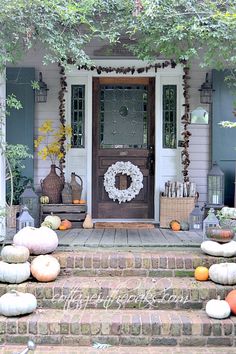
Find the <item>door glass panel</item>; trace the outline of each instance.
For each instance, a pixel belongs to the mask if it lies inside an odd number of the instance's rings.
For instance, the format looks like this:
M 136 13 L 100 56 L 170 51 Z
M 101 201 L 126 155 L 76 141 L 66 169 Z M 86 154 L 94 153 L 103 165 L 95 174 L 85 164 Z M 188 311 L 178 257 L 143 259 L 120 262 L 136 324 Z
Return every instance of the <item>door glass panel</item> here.
M 101 85 L 100 118 L 100 148 L 147 148 L 147 126 L 148 128 L 147 119 L 147 86 L 143 85 Z

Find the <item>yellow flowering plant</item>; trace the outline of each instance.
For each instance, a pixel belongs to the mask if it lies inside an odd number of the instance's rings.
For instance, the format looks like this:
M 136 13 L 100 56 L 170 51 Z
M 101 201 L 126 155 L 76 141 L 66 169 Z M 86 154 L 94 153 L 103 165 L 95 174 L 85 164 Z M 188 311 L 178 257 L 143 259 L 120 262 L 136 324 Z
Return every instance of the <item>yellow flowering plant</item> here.
M 72 133 L 72 129 L 69 125 L 64 126 L 61 124 L 59 128 L 54 132 L 52 125 L 52 120 L 46 120 L 38 129 L 39 133 L 40 133 L 37 139 L 34 140 L 34 148 L 39 149 L 38 156 L 45 160 L 49 158 L 52 164 L 56 164 L 56 161 L 58 161 L 65 156 L 61 150 L 61 143 L 62 139 L 66 140 L 67 137 L 71 137 Z M 70 146 L 70 144 L 66 144 L 67 150 Z

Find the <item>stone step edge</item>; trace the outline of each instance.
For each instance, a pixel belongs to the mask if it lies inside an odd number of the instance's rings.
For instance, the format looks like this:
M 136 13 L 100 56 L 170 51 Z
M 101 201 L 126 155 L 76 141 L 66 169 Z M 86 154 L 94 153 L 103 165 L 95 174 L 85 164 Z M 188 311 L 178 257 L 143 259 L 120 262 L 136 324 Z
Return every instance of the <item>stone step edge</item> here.
M 214 257 L 203 254 L 200 249 L 196 252 L 162 252 L 123 252 L 115 251 L 107 252 L 96 251 L 92 252 L 88 251 L 89 252 L 80 251 L 82 252 L 56 252 L 51 255 L 55 256 L 59 261 L 62 269 L 77 269 L 86 271 L 92 269 L 95 271 L 102 270 L 106 271 L 113 270 L 144 270 L 148 271 L 153 270 L 165 270 L 167 269 L 171 271 L 175 270 L 184 270 L 189 271 L 194 269 L 198 266 L 203 265 L 208 267 L 213 264 L 224 262 L 236 262 L 236 257 L 227 258 L 221 257 Z
M 113 335 L 136 336 L 134 335 L 171 337 L 190 336 L 212 336 L 231 337 L 235 338 L 236 326 L 236 316 L 231 316 L 230 318 L 222 320 L 217 320 L 209 318 L 203 310 L 196 311 L 188 310 L 182 310 L 178 311 L 170 310 L 151 310 L 147 309 L 143 310 L 138 309 L 126 310 L 109 310 L 101 309 L 65 310 L 37 309 L 35 312 L 27 316 L 7 318 L 0 315 L 0 333 L 11 336 L 16 335 L 30 334 L 32 335 L 51 336 L 55 335 L 88 336 L 94 335 L 98 336 Z
M 172 348 L 165 347 L 164 350 L 165 354 L 204 354 L 231 354 L 235 353 L 235 348 L 225 347 L 181 347 L 170 347 Z M 95 354 L 99 351 L 91 347 L 87 347 L 63 346 L 55 345 L 57 346 L 51 346 L 37 345 L 34 354 Z M 152 354 L 163 353 L 163 346 L 157 346 L 153 347 L 149 346 L 130 347 L 124 346 L 112 346 L 109 348 L 103 349 L 102 353 L 113 354 L 143 354 L 144 350 L 148 354 Z M 4 347 L 0 346 L 0 354 L 7 354 L 18 353 L 26 348 L 26 346 L 20 345 L 19 346 L 13 345 L 5 345 Z
M 196 297 L 196 294 L 201 294 L 201 299 L 203 300 L 207 299 L 210 293 L 213 298 L 220 294 L 223 296 L 230 291 L 234 289 L 234 286 L 217 284 L 211 281 L 198 281 L 193 278 L 180 278 L 170 277 L 156 278 L 142 277 L 138 278 L 130 277 L 91 277 L 71 276 L 68 282 L 68 277 L 61 275 L 59 275 L 57 279 L 52 282 L 45 282 L 29 281 L 19 284 L 10 284 L 0 283 L 0 296 L 6 292 L 13 290 L 24 292 L 33 292 L 36 297 L 40 298 L 42 294 L 42 290 L 45 293 L 47 300 L 57 295 L 63 294 L 63 290 L 67 289 L 74 292 L 85 289 L 85 295 L 89 294 L 88 289 L 92 294 L 94 290 L 103 290 L 104 296 L 108 296 L 105 290 L 113 292 L 113 294 L 121 292 L 122 293 L 127 292 L 133 293 L 135 291 L 147 290 L 159 291 L 168 290 L 174 293 L 173 290 L 178 294 L 190 293 Z

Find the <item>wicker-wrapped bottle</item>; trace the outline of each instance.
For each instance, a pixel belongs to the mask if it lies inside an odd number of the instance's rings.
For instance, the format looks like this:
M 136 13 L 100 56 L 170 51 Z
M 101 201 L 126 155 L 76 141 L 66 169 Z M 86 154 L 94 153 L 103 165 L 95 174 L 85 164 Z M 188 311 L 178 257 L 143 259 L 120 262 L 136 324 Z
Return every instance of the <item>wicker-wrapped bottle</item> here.
M 70 184 L 72 191 L 72 201 L 73 203 L 78 201 L 82 198 L 81 197 L 83 186 L 83 182 L 80 176 L 76 175 L 73 171 L 71 174 L 71 180 Z M 80 184 L 76 181 L 76 177 L 80 180 Z
M 66 182 L 63 189 L 61 194 L 62 196 L 62 203 L 65 204 L 71 204 L 72 202 L 72 189 L 69 183 Z
M 52 204 L 57 204 L 61 203 L 61 193 L 64 186 L 64 177 L 63 172 L 60 168 L 53 164 L 52 163 L 50 172 L 48 175 L 45 179 L 41 181 L 42 193 L 44 196 L 48 196 L 49 198 L 49 203 Z M 60 170 L 61 172 L 61 176 L 57 175 L 56 170 L 56 168 Z

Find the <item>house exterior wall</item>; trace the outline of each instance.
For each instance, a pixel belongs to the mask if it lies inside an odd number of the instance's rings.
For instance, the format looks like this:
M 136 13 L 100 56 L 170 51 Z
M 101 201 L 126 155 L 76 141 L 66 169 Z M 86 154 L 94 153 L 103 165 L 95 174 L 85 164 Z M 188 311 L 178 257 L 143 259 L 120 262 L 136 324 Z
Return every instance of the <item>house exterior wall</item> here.
M 6 197 L 5 176 L 5 158 L 4 154 L 1 153 L 1 147 L 0 149 L 0 238 L 5 236 L 6 229 L 5 228 L 5 217 L 3 213 L 1 217 L 1 214 L 4 210 L 6 202 L 5 203 Z M 6 94 L 6 88 L 5 71 L 0 75 L 0 138 L 1 144 L 5 145 L 5 131 L 6 133 L 5 124 L 5 115 L 4 111 Z M 1 108 L 2 106 L 3 108 L 2 110 Z
M 158 221 L 159 217 L 159 193 L 163 189 L 165 181 L 170 180 L 182 180 L 181 169 L 181 147 L 175 150 L 169 149 L 162 149 L 162 138 L 161 134 L 162 130 L 162 86 L 165 84 L 176 84 L 178 87 L 178 95 L 177 110 L 178 124 L 177 141 L 182 139 L 181 133 L 182 129 L 181 122 L 181 117 L 183 112 L 182 77 L 182 70 L 178 69 L 160 69 L 156 75 L 156 169 L 155 198 L 156 203 L 155 210 L 155 220 Z M 67 154 L 66 161 L 66 179 L 70 181 L 70 173 L 75 172 L 83 178 L 84 185 L 82 198 L 87 200 L 90 212 L 92 200 L 91 184 L 92 146 L 92 72 L 86 71 L 85 72 L 72 68 L 72 70 L 67 72 L 68 91 L 66 95 L 66 118 L 69 123 L 70 119 L 70 86 L 73 84 L 86 84 L 86 118 L 85 131 L 87 144 L 84 149 L 71 149 Z M 35 137 L 37 137 L 39 127 L 45 119 L 49 119 L 53 120 L 55 129 L 59 124 L 59 106 L 58 93 L 60 89 L 60 82 L 59 67 L 55 64 L 51 64 L 47 66 L 42 65 L 42 54 L 33 52 L 24 59 L 18 66 L 31 67 L 35 67 L 36 71 L 36 79 L 38 79 L 38 74 L 41 70 L 43 76 L 43 80 L 47 83 L 49 89 L 47 103 L 36 104 L 35 111 Z M 190 158 L 191 162 L 189 170 L 190 180 L 197 183 L 197 189 L 200 195 L 200 202 L 206 201 L 206 195 L 207 191 L 206 182 L 206 176 L 209 168 L 210 160 L 210 126 L 189 125 L 189 129 L 193 135 L 190 138 Z M 191 78 L 190 83 L 190 111 L 200 106 L 198 90 L 205 78 L 205 71 L 199 68 L 197 61 L 191 68 L 190 74 Z M 34 157 L 35 161 L 34 166 L 34 178 L 36 189 L 40 191 L 40 182 L 49 172 L 50 161 L 41 161 L 35 152 Z M 115 59 L 110 59 L 107 63 L 114 66 L 125 66 L 130 64 L 130 60 L 120 59 L 115 63 Z M 145 76 L 155 76 L 150 70 Z M 139 62 L 136 62 L 137 66 L 143 66 Z M 111 76 L 115 76 L 112 72 Z
M 189 167 L 189 172 L 190 180 L 196 183 L 199 194 L 199 201 L 202 205 L 207 199 L 207 174 L 211 166 L 211 116 L 209 116 L 209 125 L 194 125 L 192 124 L 188 127 L 191 133 L 189 150 L 191 163 Z M 202 107 L 211 114 L 209 111 L 210 107 L 209 105 L 204 105 L 200 103 L 200 95 L 198 90 L 201 86 L 204 81 L 205 81 L 206 69 L 200 67 L 198 62 L 196 61 L 191 65 L 190 76 L 191 76 L 190 83 L 190 112 L 200 106 Z

